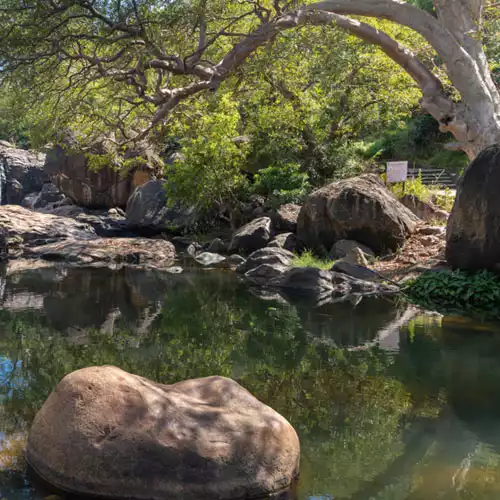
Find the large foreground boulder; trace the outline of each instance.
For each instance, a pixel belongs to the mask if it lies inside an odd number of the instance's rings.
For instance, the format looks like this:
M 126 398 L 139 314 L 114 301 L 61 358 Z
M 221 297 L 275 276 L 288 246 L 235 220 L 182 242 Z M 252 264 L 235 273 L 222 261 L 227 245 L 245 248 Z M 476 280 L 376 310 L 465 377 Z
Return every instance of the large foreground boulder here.
M 32 468 L 45 480 L 60 489 L 81 495 L 115 499 L 190 500 L 253 498 L 264 496 L 289 486 L 298 473 L 299 459 L 299 441 L 293 428 L 283 417 L 259 401 L 234 381 L 218 376 L 164 385 L 125 372 L 113 366 L 86 368 L 72 373 L 63 379 L 35 417 L 28 440 L 27 459 Z
M 367 246 L 379 254 L 389 251 L 394 251 L 402 245 L 407 237 L 414 231 L 419 220 L 412 212 L 397 200 L 376 175 L 370 174 L 333 183 L 314 192 L 306 201 L 300 212 L 297 229 L 297 236 L 302 247 L 327 255 L 335 242 L 342 239 L 352 239 Z
M 100 238 L 95 240 L 68 239 L 26 249 L 26 256 L 42 258 L 48 260 L 57 260 L 79 265 L 107 265 L 114 264 L 133 265 L 157 269 L 167 268 L 173 265 L 176 256 L 174 244 L 164 240 L 154 240 L 142 238 Z
M 5 204 L 20 204 L 23 199 L 27 194 L 39 191 L 48 178 L 44 171 L 45 155 L 43 154 L 16 148 L 4 142 L 0 146 L 0 203 Z
M 122 166 L 113 163 L 115 155 L 109 149 L 109 145 L 105 141 L 92 147 L 90 153 L 85 154 L 74 149 L 74 145 L 69 142 L 63 146 L 55 146 L 47 155 L 45 170 L 51 177 L 58 189 L 78 205 L 90 208 L 102 208 L 125 207 L 129 198 L 136 188 L 154 177 L 161 168 L 159 161 L 155 155 L 146 148 L 126 151 L 122 160 Z
M 177 205 L 173 207 L 167 206 L 167 197 L 165 187 L 165 181 L 159 180 L 151 180 L 135 190 L 127 203 L 126 212 L 127 221 L 131 227 L 160 233 L 163 232 L 181 232 L 193 226 L 196 222 L 196 210 L 193 208 L 183 208 Z
M 500 271 L 500 203 L 498 191 L 500 184 L 500 143 L 486 148 L 470 165 L 464 173 L 458 186 L 456 200 L 449 219 L 447 230 L 447 236 L 446 257 L 449 264 L 454 267 L 466 270 L 490 269 L 496 271 Z

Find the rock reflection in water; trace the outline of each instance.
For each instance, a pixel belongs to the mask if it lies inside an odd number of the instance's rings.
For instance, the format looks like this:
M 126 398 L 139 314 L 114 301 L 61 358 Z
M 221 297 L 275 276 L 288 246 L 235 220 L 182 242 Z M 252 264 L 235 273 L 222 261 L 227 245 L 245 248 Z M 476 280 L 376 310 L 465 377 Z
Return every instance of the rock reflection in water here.
M 29 489 L 24 474 L 11 462 L 21 453 L 17 446 L 40 405 L 64 374 L 84 366 L 110 364 L 164 383 L 209 375 L 229 375 L 292 422 L 300 435 L 302 451 L 301 476 L 296 494 L 298 499 L 393 500 L 427 500 L 435 497 L 450 500 L 499 500 L 500 488 L 500 405 L 497 393 L 500 382 L 500 326 L 493 324 L 464 326 L 464 321 L 450 320 L 385 300 L 352 298 L 335 303 L 285 302 L 281 296 L 255 295 L 231 272 L 188 270 L 180 275 L 132 270 L 43 268 L 22 272 L 18 269 L 3 272 L 0 318 L 0 425 L 4 470 L 0 470 L 0 490 L 4 498 L 37 498 L 38 493 Z

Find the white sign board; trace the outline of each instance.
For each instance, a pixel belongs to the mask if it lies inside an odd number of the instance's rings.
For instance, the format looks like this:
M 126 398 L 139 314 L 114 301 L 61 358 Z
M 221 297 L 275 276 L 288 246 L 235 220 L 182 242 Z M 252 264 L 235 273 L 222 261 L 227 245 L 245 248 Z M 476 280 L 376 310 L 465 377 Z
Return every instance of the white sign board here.
M 389 183 L 405 182 L 408 177 L 408 161 L 402 161 L 398 162 L 387 162 L 386 178 L 386 182 Z

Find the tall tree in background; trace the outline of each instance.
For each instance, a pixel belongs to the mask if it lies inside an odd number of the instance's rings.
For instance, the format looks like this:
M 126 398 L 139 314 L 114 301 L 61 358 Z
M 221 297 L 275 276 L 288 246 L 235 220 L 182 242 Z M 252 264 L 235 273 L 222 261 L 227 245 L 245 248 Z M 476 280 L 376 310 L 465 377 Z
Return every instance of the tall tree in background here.
M 76 94 L 81 105 L 80 113 L 92 116 L 110 126 L 118 126 L 125 141 L 144 137 L 167 122 L 172 111 L 178 104 L 203 91 L 214 91 L 249 58 L 285 31 L 310 25 L 336 26 L 380 48 L 413 78 L 422 92 L 421 107 L 438 121 L 442 131 L 451 132 L 457 140 L 455 147 L 464 150 L 472 159 L 487 145 L 500 141 L 500 93 L 494 81 L 483 43 L 489 20 L 498 14 L 498 4 L 490 0 L 433 0 L 433 10 L 428 2 L 416 1 L 410 3 L 397 0 L 344 0 L 300 3 L 294 0 L 173 0 L 169 2 L 148 0 L 0 0 L 0 71 L 4 77 L 25 85 L 34 84 L 42 99 L 55 99 L 63 105 L 66 92 Z M 425 63 L 391 36 L 370 24 L 363 18 L 382 18 L 409 28 L 423 37 L 434 51 L 433 65 Z M 441 64 L 446 70 L 447 83 L 436 70 Z M 360 16 L 354 20 L 346 15 Z

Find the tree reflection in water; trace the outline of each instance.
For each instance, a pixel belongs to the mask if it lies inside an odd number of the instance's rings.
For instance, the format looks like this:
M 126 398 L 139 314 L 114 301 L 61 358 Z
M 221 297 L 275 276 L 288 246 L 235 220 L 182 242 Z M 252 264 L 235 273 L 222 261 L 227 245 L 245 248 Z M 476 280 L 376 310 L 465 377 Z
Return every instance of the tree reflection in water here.
M 488 499 L 499 498 L 500 403 L 495 393 L 500 381 L 500 329 L 494 324 L 488 332 L 470 333 L 470 329 L 458 331 L 436 317 L 413 312 L 385 300 L 365 300 L 356 305 L 348 302 L 318 306 L 257 298 L 232 273 L 195 271 L 172 275 L 128 269 L 123 271 L 46 268 L 4 276 L 0 325 L 1 384 L 0 487 L 11 498 L 33 498 L 34 493 L 26 488 L 19 458 L 28 424 L 51 390 L 66 373 L 88 365 L 112 364 L 163 383 L 216 374 L 232 377 L 290 420 L 300 435 L 302 447 L 301 477 L 297 495 L 301 499 L 430 499 Z M 379 341 L 388 335 L 397 336 L 398 352 L 380 349 Z

